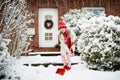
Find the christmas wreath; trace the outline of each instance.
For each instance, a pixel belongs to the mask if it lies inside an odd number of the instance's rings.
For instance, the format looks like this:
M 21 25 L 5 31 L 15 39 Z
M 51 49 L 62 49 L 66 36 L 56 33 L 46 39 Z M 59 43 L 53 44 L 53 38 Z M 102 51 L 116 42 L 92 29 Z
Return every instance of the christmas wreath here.
M 50 29 L 53 27 L 53 23 L 52 20 L 46 20 L 44 24 L 45 28 Z

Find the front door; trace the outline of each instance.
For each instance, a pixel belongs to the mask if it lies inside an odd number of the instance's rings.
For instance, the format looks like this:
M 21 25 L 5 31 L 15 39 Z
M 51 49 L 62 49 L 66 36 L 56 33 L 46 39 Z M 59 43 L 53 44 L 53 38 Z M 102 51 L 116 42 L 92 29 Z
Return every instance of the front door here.
M 39 47 L 55 47 L 55 46 L 58 42 L 58 34 L 57 36 L 58 32 L 58 10 L 53 8 L 40 8 L 39 11 L 39 29 L 38 27 L 39 31 Z

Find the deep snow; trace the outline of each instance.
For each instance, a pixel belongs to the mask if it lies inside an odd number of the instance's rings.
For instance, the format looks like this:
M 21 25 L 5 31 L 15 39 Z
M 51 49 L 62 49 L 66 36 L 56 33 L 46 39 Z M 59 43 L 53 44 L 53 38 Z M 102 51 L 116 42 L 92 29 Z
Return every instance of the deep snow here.
M 72 65 L 72 69 L 70 71 L 66 71 L 65 73 L 66 74 L 62 76 L 60 75 L 55 73 L 55 72 L 57 69 L 58 68 L 63 66 L 56 66 L 50 65 L 47 67 L 41 66 L 43 65 L 35 67 L 33 66 L 24 66 L 23 63 L 25 62 L 25 58 L 24 57 L 22 58 L 19 60 L 18 59 L 15 63 L 11 63 L 14 65 L 11 68 L 16 71 L 17 75 L 21 77 L 22 80 L 120 80 L 120 71 L 114 71 L 116 72 L 108 71 L 100 71 L 90 70 L 84 65 L 87 65 L 83 63 L 82 65 L 81 62 L 83 61 L 80 61 L 80 63 L 76 65 Z M 34 58 L 30 58 L 34 61 L 36 61 L 38 57 L 38 62 L 37 60 L 38 63 L 40 59 L 40 56 L 35 56 Z M 57 57 L 58 61 L 56 61 L 56 62 L 60 61 L 60 57 L 59 56 Z M 52 61 L 53 57 L 49 57 L 48 62 L 51 58 Z M 44 63 L 44 59 L 41 58 L 41 62 L 43 60 Z M 75 58 L 74 56 L 73 59 Z M 29 63 L 31 63 L 30 61 Z

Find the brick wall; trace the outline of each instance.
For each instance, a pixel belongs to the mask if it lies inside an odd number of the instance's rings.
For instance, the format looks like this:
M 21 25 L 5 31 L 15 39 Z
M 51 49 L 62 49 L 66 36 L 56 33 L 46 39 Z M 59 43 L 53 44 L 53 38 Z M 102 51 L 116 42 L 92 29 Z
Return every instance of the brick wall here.
M 66 13 L 68 11 L 70 10 L 68 9 L 76 9 L 74 8 L 81 9 L 83 7 L 104 7 L 106 12 L 107 16 L 110 15 L 120 16 L 120 10 L 119 3 L 120 5 L 120 0 L 27 0 L 28 4 L 28 9 L 34 13 L 35 15 L 32 17 L 35 19 L 35 23 L 31 25 L 33 26 L 30 27 L 34 27 L 36 32 L 35 34 L 36 34 L 33 38 L 34 41 L 33 42 L 34 48 L 37 49 L 38 52 L 38 48 L 40 51 L 44 51 L 41 47 L 41 49 L 37 47 L 40 46 L 37 44 L 39 44 L 38 40 L 39 42 L 38 38 L 39 34 L 38 33 L 38 9 L 41 8 L 56 8 L 58 9 L 58 13 L 59 19 L 60 21 L 60 17 Z M 45 49 L 45 51 L 55 51 L 55 50 L 58 51 L 58 49 Z

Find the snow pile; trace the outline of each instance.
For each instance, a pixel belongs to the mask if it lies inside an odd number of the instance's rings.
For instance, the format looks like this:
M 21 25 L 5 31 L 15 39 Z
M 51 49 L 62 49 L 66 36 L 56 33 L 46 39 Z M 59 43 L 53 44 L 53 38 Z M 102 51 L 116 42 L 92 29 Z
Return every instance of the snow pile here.
M 73 65 L 71 70 L 70 71 L 66 71 L 64 75 L 62 76 L 55 73 L 58 67 L 59 69 L 60 67 L 61 66 L 57 66 L 49 65 L 47 68 L 43 66 L 42 65 L 37 67 L 29 66 L 24 66 L 20 64 L 16 63 L 18 65 L 13 65 L 13 67 L 12 68 L 17 71 L 15 72 L 20 76 L 21 80 L 119 80 L 120 78 L 120 71 L 112 72 L 108 72 L 98 71 L 90 70 L 85 67 L 85 64 L 83 64 Z
M 120 36 L 118 32 L 117 33 L 117 29 L 118 25 L 120 28 L 120 19 L 119 17 L 110 15 L 111 16 L 105 17 L 106 16 L 101 16 L 97 17 L 95 16 L 89 19 L 81 19 L 79 20 L 77 25 L 80 29 L 80 32 L 81 34 L 78 41 L 78 49 L 82 54 L 83 59 L 88 63 L 90 69 L 91 68 L 92 68 L 100 70 L 110 70 L 114 69 L 117 64 L 119 63 L 118 60 L 120 57 Z

